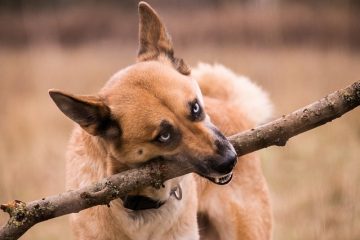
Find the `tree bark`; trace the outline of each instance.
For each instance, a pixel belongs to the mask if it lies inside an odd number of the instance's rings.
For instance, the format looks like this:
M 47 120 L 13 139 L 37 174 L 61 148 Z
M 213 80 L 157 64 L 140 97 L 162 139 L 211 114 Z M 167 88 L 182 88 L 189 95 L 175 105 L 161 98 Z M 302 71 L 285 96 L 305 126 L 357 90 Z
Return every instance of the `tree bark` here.
M 135 189 L 147 186 L 153 186 L 158 189 L 164 181 L 176 177 L 192 172 L 192 169 L 174 162 L 159 160 L 160 159 L 151 161 L 136 169 L 129 170 L 109 177 L 104 179 L 100 182 L 87 187 L 76 190 L 64 192 L 58 195 L 47 197 L 27 203 L 16 200 L 10 203 L 1 205 L 1 209 L 10 215 L 10 219 L 0 229 L 0 239 L 17 239 L 25 233 L 29 228 L 38 223 L 49 219 L 76 212 L 98 205 L 109 205 L 110 201 L 125 195 Z M 360 80 L 344 89 L 335 92 L 307 106 L 273 121 L 253 129 L 229 137 L 230 142 L 234 145 L 236 151 L 239 156 L 273 145 L 284 146 L 289 138 L 331 121 L 341 116 L 356 107 L 360 104 Z

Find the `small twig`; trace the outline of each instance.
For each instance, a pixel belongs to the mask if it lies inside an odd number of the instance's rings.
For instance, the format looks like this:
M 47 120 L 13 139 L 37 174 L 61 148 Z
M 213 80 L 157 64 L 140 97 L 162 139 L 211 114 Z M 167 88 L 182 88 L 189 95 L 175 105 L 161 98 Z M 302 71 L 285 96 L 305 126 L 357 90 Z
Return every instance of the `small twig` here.
M 21 236 L 30 228 L 37 223 L 53 218 L 75 212 L 98 205 L 108 205 L 110 201 L 125 195 L 132 190 L 143 187 L 148 186 L 160 187 L 164 181 L 176 177 L 192 172 L 193 169 L 170 161 L 165 162 L 158 160 L 154 160 L 136 169 L 129 170 L 109 177 L 91 186 L 72 191 L 68 191 L 55 196 L 48 197 L 28 203 L 26 203 L 16 200 L 11 203 L 1 205 L 1 209 L 9 214 L 10 218 L 7 223 L 0 228 L 0 239 L 17 239 Z M 234 146 L 239 156 L 273 145 L 284 146 L 289 138 L 333 120 L 356 107 L 360 104 L 360 81 L 359 81 L 346 88 L 335 92 L 316 102 L 269 123 L 233 136 L 228 138 Z

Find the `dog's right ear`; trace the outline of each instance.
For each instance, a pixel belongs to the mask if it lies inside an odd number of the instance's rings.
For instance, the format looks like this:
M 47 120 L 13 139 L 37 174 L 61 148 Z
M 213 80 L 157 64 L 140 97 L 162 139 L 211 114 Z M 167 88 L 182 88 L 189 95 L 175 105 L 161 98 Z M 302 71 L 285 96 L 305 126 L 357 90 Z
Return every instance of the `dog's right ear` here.
M 99 96 L 77 96 L 70 94 L 64 93 L 60 91 L 56 90 L 49 90 L 49 94 L 50 96 L 61 111 L 68 117 L 77 123 L 86 131 L 91 135 L 98 136 L 98 135 L 111 138 L 118 137 L 121 135 L 121 130 L 118 123 L 112 118 L 110 109 Z
M 145 2 L 141 1 L 139 4 L 139 15 L 140 19 L 139 30 L 139 50 L 137 58 L 138 61 L 143 61 L 156 60 L 161 54 L 169 59 L 176 70 L 185 75 L 190 75 L 190 69 L 188 65 L 180 58 L 175 57 L 172 43 L 171 38 L 166 29 L 160 18 L 154 9 L 150 5 Z

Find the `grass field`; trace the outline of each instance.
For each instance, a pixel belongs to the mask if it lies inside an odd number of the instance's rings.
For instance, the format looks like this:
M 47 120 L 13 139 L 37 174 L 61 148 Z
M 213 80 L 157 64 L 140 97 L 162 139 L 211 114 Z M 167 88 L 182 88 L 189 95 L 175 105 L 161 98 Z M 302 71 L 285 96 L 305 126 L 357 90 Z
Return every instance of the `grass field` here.
M 1 103 L 0 136 L 0 203 L 15 199 L 28 201 L 64 191 L 64 153 L 72 124 L 53 104 L 47 93 L 49 88 L 57 88 L 76 93 L 95 93 L 116 70 L 134 62 L 136 46 L 110 43 L 84 45 L 74 48 L 63 48 L 56 45 L 41 45 L 18 49 L 0 48 L 0 99 Z M 292 139 L 284 149 L 275 147 L 260 151 L 263 158 L 263 168 L 270 187 L 275 219 L 274 239 L 280 240 L 325 239 L 360 239 L 360 189 L 358 185 L 360 181 L 360 111 L 356 110 L 327 125 Z M 175 51 L 194 66 L 199 60 L 223 63 L 239 73 L 249 76 L 265 88 L 270 94 L 276 108 L 276 116 L 280 116 L 322 97 L 326 94 L 360 79 L 360 54 L 337 48 L 322 50 L 307 48 L 249 48 L 234 46 L 224 46 L 213 44 L 205 44 L 186 48 L 178 47 Z M 22 239 L 71 239 L 66 216 L 34 226 Z M 0 212 L 0 225 L 6 221 L 6 215 Z

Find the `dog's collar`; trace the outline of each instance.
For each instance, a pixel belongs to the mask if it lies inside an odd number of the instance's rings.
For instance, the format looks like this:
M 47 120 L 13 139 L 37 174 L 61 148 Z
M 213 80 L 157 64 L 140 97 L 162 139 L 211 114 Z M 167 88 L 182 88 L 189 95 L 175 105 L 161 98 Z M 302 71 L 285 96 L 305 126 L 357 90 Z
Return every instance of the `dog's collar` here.
M 123 206 L 128 209 L 135 211 L 141 210 L 152 209 L 157 209 L 161 207 L 165 202 L 161 201 L 157 201 L 145 196 L 137 195 L 128 195 L 123 198 L 122 197 L 123 202 Z
M 158 201 L 148 197 L 139 195 L 125 195 L 127 196 L 121 198 L 123 202 L 123 206 L 126 208 L 134 211 L 152 209 L 157 209 L 159 208 L 167 202 L 165 201 Z M 179 184 L 177 186 L 171 189 L 170 193 L 170 197 L 174 197 L 178 200 L 182 200 L 182 190 Z

